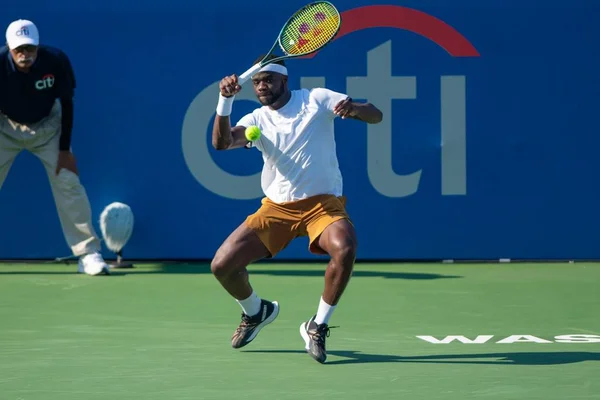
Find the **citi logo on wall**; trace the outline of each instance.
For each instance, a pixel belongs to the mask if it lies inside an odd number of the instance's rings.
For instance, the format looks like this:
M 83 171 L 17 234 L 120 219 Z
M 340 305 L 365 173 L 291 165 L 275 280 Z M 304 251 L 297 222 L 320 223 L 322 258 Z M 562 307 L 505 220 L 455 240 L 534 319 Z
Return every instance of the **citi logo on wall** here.
M 392 71 L 392 40 L 388 39 L 376 45 L 366 53 L 367 69 L 366 76 L 346 76 L 346 89 L 340 89 L 353 98 L 365 99 L 376 104 L 383 112 L 384 118 L 381 123 L 367 126 L 367 173 L 369 182 L 379 195 L 391 198 L 407 197 L 418 192 L 421 181 L 422 168 L 402 175 L 393 170 L 392 153 L 393 99 L 415 100 L 417 96 L 417 76 L 393 76 Z M 243 176 L 232 174 L 222 168 L 213 160 L 205 133 L 213 118 L 219 81 L 215 81 L 200 92 L 190 104 L 184 118 L 182 130 L 182 147 L 185 161 L 190 172 L 199 183 L 214 194 L 231 199 L 250 200 L 262 197 L 260 182 L 260 172 Z M 342 27 L 334 40 L 339 40 L 348 34 L 374 28 L 391 28 L 412 32 L 435 43 L 453 57 L 480 57 L 479 52 L 466 38 L 446 22 L 418 10 L 394 5 L 371 5 L 352 9 L 342 12 Z M 439 152 L 441 171 L 441 186 L 439 190 L 442 196 L 463 196 L 467 194 L 466 136 L 467 130 L 466 75 L 441 75 L 439 79 L 440 95 L 438 106 L 433 112 L 438 114 L 441 122 L 440 129 L 442 145 Z M 302 88 L 325 87 L 326 76 L 301 76 L 300 83 Z M 246 84 L 235 100 L 257 102 L 253 90 Z M 335 76 L 344 75 L 343 67 L 336 68 Z

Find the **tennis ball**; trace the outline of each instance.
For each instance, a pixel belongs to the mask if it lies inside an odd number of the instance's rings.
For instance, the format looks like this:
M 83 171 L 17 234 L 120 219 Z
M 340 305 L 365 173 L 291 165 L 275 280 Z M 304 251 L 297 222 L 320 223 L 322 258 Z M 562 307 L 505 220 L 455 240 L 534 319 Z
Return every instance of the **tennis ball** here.
M 250 141 L 254 141 L 259 139 L 261 135 L 261 130 L 256 126 L 248 126 L 245 131 L 245 135 L 246 139 Z

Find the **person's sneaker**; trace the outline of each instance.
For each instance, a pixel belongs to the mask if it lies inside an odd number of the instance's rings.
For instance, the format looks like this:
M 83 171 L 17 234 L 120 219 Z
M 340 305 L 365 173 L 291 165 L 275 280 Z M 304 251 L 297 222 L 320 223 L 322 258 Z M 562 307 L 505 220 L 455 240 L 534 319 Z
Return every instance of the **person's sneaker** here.
M 322 324 L 318 325 L 314 320 L 316 316 L 314 316 L 307 321 L 301 324 L 300 329 L 300 333 L 305 342 L 305 349 L 311 357 L 320 363 L 325 363 L 327 357 L 326 346 L 326 338 L 329 337 L 330 329 L 327 324 Z
M 78 264 L 78 273 L 84 273 L 93 276 L 103 274 L 110 275 L 109 267 L 104 260 L 100 253 L 94 252 L 95 253 L 90 253 L 80 257 Z
M 232 337 L 232 347 L 237 349 L 245 346 L 255 339 L 261 329 L 275 320 L 279 312 L 279 306 L 277 301 L 270 301 L 262 299 L 259 313 L 253 316 L 249 316 L 243 313 L 241 323 L 235 331 Z

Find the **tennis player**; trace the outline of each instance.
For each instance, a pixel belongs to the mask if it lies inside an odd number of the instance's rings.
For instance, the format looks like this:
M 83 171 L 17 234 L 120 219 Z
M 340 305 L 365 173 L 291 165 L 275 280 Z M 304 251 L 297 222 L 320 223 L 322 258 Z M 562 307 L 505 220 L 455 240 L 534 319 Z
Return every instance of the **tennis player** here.
M 308 236 L 310 253 L 329 255 L 330 260 L 325 273 L 325 284 L 316 314 L 301 324 L 300 330 L 307 352 L 320 363 L 326 362 L 326 338 L 329 334 L 329 321 L 351 277 L 357 246 L 355 230 L 346 211 L 341 174 L 338 164 L 334 134 L 334 121 L 336 117 L 351 118 L 374 124 L 382 121 L 382 112 L 372 104 L 355 102 L 346 95 L 324 88 L 293 90 L 288 89 L 288 72 L 284 62 L 280 61 L 263 66 L 252 78 L 252 83 L 261 107 L 246 115 L 232 128 L 230 121 L 234 97 L 241 90 L 236 74 L 223 78 L 220 83 L 220 92 L 212 137 L 213 146 L 219 151 L 254 146 L 262 153 L 264 162 L 261 183 L 264 194 L 261 207 L 251 215 L 228 237 L 217 251 L 211 263 L 211 270 L 221 284 L 242 307 L 242 319 L 232 338 L 232 348 L 240 348 L 251 342 L 263 327 L 272 322 L 278 315 L 279 303 L 259 297 L 250 284 L 246 266 L 258 260 L 273 257 L 297 237 Z M 263 133 L 257 141 L 249 142 L 245 136 L 245 128 L 257 125 Z M 262 60 L 262 55 L 254 64 Z

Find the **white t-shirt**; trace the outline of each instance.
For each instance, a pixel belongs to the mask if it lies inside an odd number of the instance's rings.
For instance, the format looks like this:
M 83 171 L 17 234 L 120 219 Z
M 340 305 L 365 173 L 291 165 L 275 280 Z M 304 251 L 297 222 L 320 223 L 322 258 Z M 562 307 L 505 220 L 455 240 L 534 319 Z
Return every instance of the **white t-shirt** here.
M 342 195 L 343 184 L 336 153 L 336 145 L 334 137 L 334 120 L 336 116 L 333 112 L 335 105 L 349 96 L 328 89 L 316 88 L 311 90 L 305 89 L 291 91 L 291 97 L 288 103 L 278 110 L 273 110 L 265 105 L 242 117 L 236 125 L 247 127 L 253 125 L 258 126 L 262 133 L 260 139 L 251 143 L 262 152 L 264 163 L 261 179 L 262 190 L 267 197 L 277 203 L 294 201 L 321 194 Z

